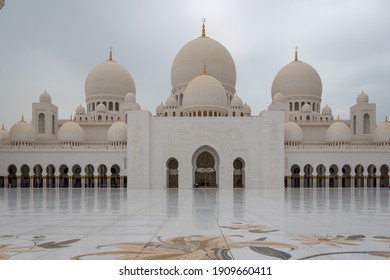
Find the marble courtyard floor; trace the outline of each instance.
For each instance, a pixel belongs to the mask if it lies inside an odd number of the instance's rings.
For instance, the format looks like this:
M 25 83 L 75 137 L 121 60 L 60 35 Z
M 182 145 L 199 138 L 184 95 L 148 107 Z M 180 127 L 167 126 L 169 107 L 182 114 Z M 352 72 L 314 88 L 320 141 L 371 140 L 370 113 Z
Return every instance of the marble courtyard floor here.
M 0 189 L 0 259 L 46 260 L 57 259 L 238 259 L 345 259 L 349 260 L 360 259 L 390 259 L 390 189 L 284 189 L 278 190 L 268 189 L 261 190 L 249 189 L 163 189 L 159 190 L 125 189 Z

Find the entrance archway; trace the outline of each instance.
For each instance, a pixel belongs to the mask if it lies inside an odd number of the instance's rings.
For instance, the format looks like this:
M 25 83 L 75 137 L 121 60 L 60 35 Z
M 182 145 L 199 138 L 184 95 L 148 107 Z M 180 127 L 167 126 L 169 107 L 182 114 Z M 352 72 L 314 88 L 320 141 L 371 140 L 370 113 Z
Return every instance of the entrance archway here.
M 80 165 L 76 164 L 77 165 L 74 165 L 72 169 L 73 175 L 73 187 L 76 188 L 81 188 L 81 169 Z
M 34 188 L 42 188 L 43 186 L 43 178 L 42 173 L 43 169 L 41 165 L 35 165 L 33 169 L 34 175 L 33 180 L 33 184 Z
M 17 186 L 17 175 L 16 177 L 17 170 L 16 166 L 12 164 L 8 168 L 8 187 L 16 188 Z
M 21 188 L 29 188 L 30 186 L 30 178 L 29 174 L 30 170 L 29 165 L 28 167 L 25 163 L 21 168 Z
M 120 186 L 120 167 L 116 164 L 112 166 L 110 170 L 111 172 L 111 187 L 114 188 L 119 188 Z
M 386 165 L 382 165 L 380 168 L 380 187 L 385 187 L 389 186 L 389 167 Z
M 367 187 L 371 188 L 375 188 L 376 186 L 376 166 L 372 164 L 371 163 L 368 167 L 367 171 L 368 171 L 367 183 Z
M 167 161 L 167 187 L 170 188 L 178 188 L 178 161 L 174 158 L 172 158 Z
M 238 158 L 234 160 L 233 165 L 233 188 L 243 188 L 244 186 L 244 182 L 245 178 L 244 173 L 245 175 L 244 163 L 242 159 Z
M 195 182 L 195 186 L 193 187 L 217 187 L 216 177 L 215 160 L 212 154 L 204 150 L 196 159 Z
M 56 186 L 55 172 L 55 168 L 54 165 L 51 164 L 47 166 L 46 171 L 47 175 L 46 176 L 46 187 L 49 188 L 55 188 Z
M 295 188 L 299 188 L 300 186 L 300 167 L 296 164 L 294 164 L 291 168 L 291 187 Z

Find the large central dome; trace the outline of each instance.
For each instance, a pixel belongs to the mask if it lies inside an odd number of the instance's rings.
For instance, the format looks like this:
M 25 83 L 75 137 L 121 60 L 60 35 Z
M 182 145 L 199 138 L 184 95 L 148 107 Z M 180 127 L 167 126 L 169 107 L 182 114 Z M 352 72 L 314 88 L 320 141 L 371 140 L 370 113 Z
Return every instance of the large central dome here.
M 175 88 L 179 86 L 188 84 L 193 79 L 199 75 L 199 69 L 202 69 L 203 65 L 206 64 L 208 73 L 217 79 L 221 83 L 232 88 L 235 88 L 236 80 L 236 71 L 235 64 L 232 57 L 225 47 L 217 41 L 206 36 L 202 36 L 189 42 L 179 51 L 174 60 L 171 71 L 171 77 L 172 87 Z

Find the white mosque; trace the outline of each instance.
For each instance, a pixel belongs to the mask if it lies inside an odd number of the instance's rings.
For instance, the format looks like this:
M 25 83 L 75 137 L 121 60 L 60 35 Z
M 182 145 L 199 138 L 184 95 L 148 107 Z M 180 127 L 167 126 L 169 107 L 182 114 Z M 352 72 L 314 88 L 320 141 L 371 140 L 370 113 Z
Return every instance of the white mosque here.
M 27 123 L 23 117 L 8 130 L 3 126 L 0 130 L 0 188 L 165 188 L 280 188 L 284 187 L 383 187 L 389 185 L 390 145 L 390 122 L 376 123 L 376 104 L 369 102 L 368 94 L 361 92 L 350 109 L 350 120 L 341 120 L 334 117 L 329 106 L 322 106 L 322 84 L 320 76 L 312 66 L 299 60 L 296 50 L 295 58 L 277 73 L 272 84 L 272 104 L 258 115 L 252 115 L 250 106 L 242 101 L 236 92 L 236 70 L 233 58 L 223 45 L 206 35 L 204 23 L 201 36 L 189 42 L 179 50 L 173 62 L 171 71 L 172 93 L 157 108 L 155 114 L 141 108 L 136 99 L 136 85 L 130 73 L 112 57 L 112 50 L 108 60 L 96 65 L 87 76 L 85 84 L 86 106 L 79 105 L 69 120 L 58 119 L 59 109 L 46 91 L 41 94 L 37 103 L 33 103 L 31 121 Z

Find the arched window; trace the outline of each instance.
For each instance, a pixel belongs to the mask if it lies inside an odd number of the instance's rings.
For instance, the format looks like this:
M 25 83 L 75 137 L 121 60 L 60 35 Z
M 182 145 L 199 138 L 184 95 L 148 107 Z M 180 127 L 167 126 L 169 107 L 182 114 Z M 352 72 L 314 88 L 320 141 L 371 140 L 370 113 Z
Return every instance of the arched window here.
M 119 111 L 119 102 L 116 102 L 115 105 L 115 111 Z
M 235 113 L 234 111 L 232 115 L 233 115 L 233 116 L 234 118 L 236 114 Z
M 295 102 L 294 109 L 294 111 L 299 111 L 299 102 Z
M 306 121 L 310 121 L 310 116 L 308 114 L 306 117 Z
M 370 116 L 369 114 L 365 114 L 363 119 L 364 119 L 363 129 L 363 133 L 366 134 L 370 134 Z
M 95 106 L 96 106 L 94 102 L 92 104 L 92 111 L 95 111 Z
M 293 103 L 291 102 L 289 103 L 290 109 L 291 112 L 293 109 Z
M 175 111 L 174 113 L 173 111 L 173 117 L 177 116 L 176 115 Z
M 179 106 L 182 106 L 183 94 L 184 93 L 180 93 L 179 98 Z
M 111 111 L 113 110 L 113 102 L 109 102 L 109 107 L 108 105 L 109 109 L 108 107 L 109 111 Z
M 357 115 L 353 116 L 353 134 L 356 135 L 356 116 Z
M 55 117 L 56 116 L 52 115 L 52 134 L 55 135 Z
M 45 133 L 45 115 L 42 113 L 40 113 L 38 117 L 38 133 Z

